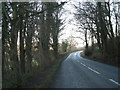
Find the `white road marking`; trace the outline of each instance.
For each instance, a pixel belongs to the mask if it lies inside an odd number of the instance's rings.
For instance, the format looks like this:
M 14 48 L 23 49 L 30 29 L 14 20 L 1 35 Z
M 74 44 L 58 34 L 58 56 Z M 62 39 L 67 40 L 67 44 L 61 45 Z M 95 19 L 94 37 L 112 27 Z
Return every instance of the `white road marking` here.
M 98 74 L 101 74 L 97 71 L 96 71 L 89 67 L 87 67 L 88 69 Z M 81 63 L 83 66 L 87 66 L 85 64 Z
M 86 67 L 90 70 L 98 74 L 101 74 L 99 72 L 91 68 L 86 66 L 85 64 L 81 63 L 82 65 Z M 120 84 L 112 79 L 110 79 L 108 80 L 118 85 L 119 87 L 120 85 Z
M 120 86 L 120 84 L 112 79 L 109 79 L 110 81 L 115 83 L 116 84 Z
M 87 66 L 85 64 L 81 63 L 83 66 Z
M 92 68 L 89 67 L 87 68 L 94 72 L 98 74 L 101 74 L 99 72 L 92 69 Z

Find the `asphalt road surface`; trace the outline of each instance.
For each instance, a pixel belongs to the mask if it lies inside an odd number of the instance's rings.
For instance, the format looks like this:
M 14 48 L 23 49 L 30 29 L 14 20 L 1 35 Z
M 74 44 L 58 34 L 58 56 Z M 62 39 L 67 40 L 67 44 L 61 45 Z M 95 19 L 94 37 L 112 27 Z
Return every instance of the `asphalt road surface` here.
M 110 65 L 108 65 L 101 63 L 97 62 L 87 59 L 81 57 L 80 54 L 81 51 L 76 51 L 78 52 L 74 52 L 69 55 L 62 63 L 56 74 L 55 78 L 52 85 L 50 86 L 53 88 L 120 88 L 120 81 L 119 83 L 120 78 L 118 74 L 119 71 L 120 73 L 120 68 L 114 67 Z

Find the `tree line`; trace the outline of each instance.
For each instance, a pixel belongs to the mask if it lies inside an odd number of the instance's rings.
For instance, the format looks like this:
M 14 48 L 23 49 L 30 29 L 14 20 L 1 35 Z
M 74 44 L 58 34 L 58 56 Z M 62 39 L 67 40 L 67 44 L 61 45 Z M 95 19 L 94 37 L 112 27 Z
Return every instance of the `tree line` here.
M 106 55 L 114 57 L 117 59 L 117 62 L 120 58 L 120 22 L 120 4 L 119 2 L 115 2 L 111 1 L 113 2 L 83 2 L 79 3 L 76 5 L 74 5 L 75 9 L 76 9 L 76 13 L 74 13 L 75 18 L 78 24 L 79 30 L 77 31 L 81 33 L 81 37 L 83 35 L 86 49 L 85 52 L 86 55 L 92 54 L 92 53 L 95 47 L 96 48 L 104 55 Z M 89 48 L 90 44 L 89 43 L 91 40 L 91 48 Z
M 66 2 L 57 3 L 59 2 L 2 2 L 2 66 L 3 84 L 3 88 L 7 87 L 11 87 L 8 85 L 8 81 L 11 78 L 12 81 L 13 77 L 15 81 L 13 83 L 17 86 L 15 87 L 19 87 L 22 81 L 22 76 L 27 73 L 29 73 L 33 70 L 34 66 L 33 64 L 36 62 L 37 62 L 36 66 L 42 68 L 40 69 L 45 69 L 50 67 L 55 61 L 58 56 L 58 38 L 59 34 L 62 29 L 61 26 L 62 28 L 63 23 L 64 23 L 62 19 L 60 19 L 61 15 L 61 11 L 63 6 L 65 3 Z M 9 77 L 9 79 L 7 78 L 11 73 L 11 77 Z M 40 56 L 36 59 L 37 55 Z

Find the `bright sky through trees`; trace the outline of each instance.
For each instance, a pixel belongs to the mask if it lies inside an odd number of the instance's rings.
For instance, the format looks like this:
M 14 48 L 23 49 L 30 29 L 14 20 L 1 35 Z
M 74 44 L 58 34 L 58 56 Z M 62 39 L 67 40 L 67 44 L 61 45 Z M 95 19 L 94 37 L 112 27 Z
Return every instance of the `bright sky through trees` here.
M 74 14 L 76 11 L 74 7 L 74 3 L 76 6 L 77 2 L 78 1 L 73 1 L 71 0 L 70 2 L 70 0 L 64 5 L 63 9 L 64 7 L 64 12 L 61 18 L 64 19 L 66 19 L 66 26 L 62 32 L 60 32 L 64 34 L 60 37 L 59 41 L 60 39 L 60 42 L 65 39 L 67 39 L 72 36 L 75 37 L 83 37 L 79 34 L 81 33 L 76 32 L 78 29 L 79 28 L 75 25 L 77 24 L 74 18 Z M 74 38 L 74 40 L 78 43 L 77 47 L 81 47 L 84 46 L 83 41 L 82 40 L 78 38 Z M 63 1 L 65 0 L 61 0 Z
M 74 40 L 78 43 L 77 47 L 81 47 L 84 46 L 84 43 L 82 39 L 79 39 L 82 38 L 84 39 L 84 37 L 81 33 L 75 32 L 80 29 L 75 25 L 78 25 L 76 21 L 75 22 L 74 13 L 76 13 L 76 9 L 75 9 L 74 5 L 77 5 L 79 1 L 80 2 L 86 2 L 86 0 L 73 0 L 75 1 L 71 0 L 61 0 L 63 3 L 64 1 L 67 2 L 64 6 L 63 9 L 64 7 L 63 11 L 64 9 L 63 14 L 61 18 L 62 19 L 66 19 L 66 26 L 62 32 L 60 33 L 64 34 L 59 38 L 60 41 L 58 42 L 60 42 L 65 39 L 67 39 L 72 36 L 75 37 L 80 37 L 80 38 L 74 38 Z M 115 20 L 114 16 L 110 16 L 112 17 L 111 20 L 112 18 L 113 27 L 115 27 Z M 111 8 L 111 12 L 113 8 L 113 7 L 112 5 Z M 89 39 L 89 44 L 91 44 L 91 42 Z M 89 0 L 89 2 L 92 2 L 92 0 Z M 110 0 L 110 2 L 113 2 L 113 0 Z M 116 0 L 117 2 L 120 0 Z M 114 30 L 115 32 L 115 28 L 113 28 Z

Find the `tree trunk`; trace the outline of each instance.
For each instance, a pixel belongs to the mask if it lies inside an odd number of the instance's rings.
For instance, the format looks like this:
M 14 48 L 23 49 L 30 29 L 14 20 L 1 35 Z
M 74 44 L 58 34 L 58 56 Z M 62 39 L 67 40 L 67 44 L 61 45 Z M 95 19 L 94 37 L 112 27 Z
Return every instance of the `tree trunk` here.
M 58 37 L 57 36 L 53 38 L 53 45 L 54 55 L 56 59 L 58 56 Z
M 114 38 L 114 34 L 112 24 L 111 19 L 110 6 L 109 2 L 106 2 L 106 3 L 108 6 L 108 13 L 109 21 L 110 29 L 111 37 Z
M 103 46 L 104 47 L 102 47 L 105 53 L 108 53 L 107 42 L 107 35 L 108 29 L 107 31 L 106 25 L 104 21 L 105 16 L 104 18 L 103 14 L 103 10 L 102 7 L 101 2 L 99 2 L 97 3 L 98 7 L 98 17 L 100 25 L 100 27 L 101 39 Z
M 17 77 L 17 86 L 18 86 L 20 82 L 18 81 L 20 81 L 20 77 L 19 64 L 18 58 L 17 45 L 18 29 L 17 31 L 16 26 L 12 26 L 11 39 L 11 44 L 12 42 L 11 47 L 12 61 L 13 61 L 14 69 L 13 67 L 15 74 L 16 79 Z
M 2 79 L 3 89 L 5 85 L 4 79 L 5 81 L 5 76 L 4 78 L 5 72 L 5 45 L 4 47 L 5 43 L 5 39 L 6 38 L 2 37 Z M 3 33 L 3 32 L 2 31 L 2 33 Z
M 31 34 L 30 36 L 28 32 L 28 36 L 25 38 L 27 38 L 26 41 L 26 52 L 27 60 L 28 68 L 28 72 L 30 72 L 32 68 L 32 62 L 31 64 L 32 60 L 32 37 Z
M 16 83 L 19 88 L 19 86 L 21 81 L 20 74 L 19 66 L 18 55 L 18 48 L 16 47 L 18 47 L 17 43 L 18 35 L 18 27 L 20 20 L 17 16 L 18 12 L 17 14 L 17 3 L 12 3 L 12 6 L 11 4 L 13 11 L 13 20 L 11 26 L 11 57 L 13 62 L 14 68 L 13 67 L 15 74 L 15 76 L 17 80 L 17 83 Z
M 21 25 L 20 29 L 21 27 L 20 32 L 20 60 L 21 64 L 20 62 L 21 68 L 21 73 L 24 74 L 25 72 L 25 56 L 24 43 L 24 34 L 25 30 L 24 32 L 23 30 L 22 26 L 23 28 L 23 23 L 21 19 Z
M 85 47 L 88 52 L 88 45 L 87 34 L 87 28 L 85 31 L 85 39 L 86 47 Z

